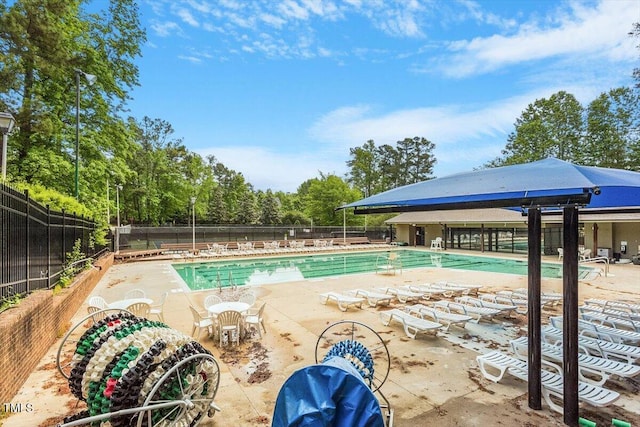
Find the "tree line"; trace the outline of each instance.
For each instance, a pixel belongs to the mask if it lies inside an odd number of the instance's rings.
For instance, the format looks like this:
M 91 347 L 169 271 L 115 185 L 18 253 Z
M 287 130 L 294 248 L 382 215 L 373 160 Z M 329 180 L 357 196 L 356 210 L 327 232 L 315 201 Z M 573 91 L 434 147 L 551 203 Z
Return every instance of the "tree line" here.
M 122 221 L 154 225 L 188 223 L 194 208 L 198 224 L 295 224 L 342 225 L 343 215 L 335 207 L 396 187 L 433 178 L 435 144 L 423 136 L 408 137 L 393 144 L 385 142 L 377 146 L 373 139 L 349 150 L 348 171 L 344 177 L 319 171 L 318 176 L 301 183 L 293 193 L 255 189 L 242 174 L 227 167 L 213 156 L 203 157 L 189 150 L 181 139 L 175 137 L 172 125 L 161 118 L 128 117 L 126 107 L 132 89 L 139 84 L 136 62 L 147 34 L 140 24 L 137 3 L 133 0 L 110 0 L 106 9 L 87 11 L 89 1 L 19 0 L 8 6 L 6 0 L 0 0 L 0 111 L 10 111 L 16 119 L 19 130 L 11 135 L 7 158 L 8 176 L 12 185 L 30 189 L 32 195 L 53 208 L 81 213 L 104 222 L 116 220 L 116 198 L 119 202 Z M 551 155 L 581 164 L 640 170 L 638 88 L 621 87 L 602 94 L 584 107 L 570 94 L 562 91 L 531 103 L 516 120 L 501 156 L 478 167 L 491 167 L 537 160 Z M 76 153 L 79 160 L 79 200 L 73 198 Z M 363 224 L 365 219 L 348 212 L 348 225 Z M 378 216 L 368 219 L 370 225 L 379 224 L 388 217 Z M 640 28 L 636 23 L 631 34 L 640 38 Z M 88 85 L 87 74 L 98 77 L 93 85 Z M 640 72 L 636 69 L 633 76 L 640 82 Z M 77 125 L 80 138 L 74 137 Z

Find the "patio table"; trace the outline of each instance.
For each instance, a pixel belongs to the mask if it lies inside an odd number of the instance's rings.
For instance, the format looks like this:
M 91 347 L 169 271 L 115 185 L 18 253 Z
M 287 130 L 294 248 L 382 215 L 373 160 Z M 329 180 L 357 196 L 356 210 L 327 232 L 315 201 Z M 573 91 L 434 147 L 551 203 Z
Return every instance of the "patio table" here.
M 132 298 L 128 299 L 124 299 L 108 303 L 108 308 L 119 309 L 127 309 L 131 305 L 137 303 L 145 303 L 151 305 L 153 300 L 149 298 Z
M 251 306 L 247 303 L 236 301 L 226 301 L 214 304 L 210 306 L 206 307 L 207 311 L 212 315 L 216 315 L 228 310 L 237 311 L 243 313 L 247 311 Z

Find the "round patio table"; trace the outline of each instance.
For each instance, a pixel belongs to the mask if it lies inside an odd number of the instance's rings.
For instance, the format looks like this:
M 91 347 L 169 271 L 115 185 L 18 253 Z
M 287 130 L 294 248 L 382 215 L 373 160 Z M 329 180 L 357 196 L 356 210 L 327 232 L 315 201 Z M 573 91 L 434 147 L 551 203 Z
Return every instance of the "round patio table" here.
M 213 305 L 206 307 L 207 311 L 212 315 L 216 315 L 228 310 L 237 311 L 243 313 L 247 311 L 251 306 L 247 303 L 236 301 L 224 301 L 226 302 L 217 303 Z

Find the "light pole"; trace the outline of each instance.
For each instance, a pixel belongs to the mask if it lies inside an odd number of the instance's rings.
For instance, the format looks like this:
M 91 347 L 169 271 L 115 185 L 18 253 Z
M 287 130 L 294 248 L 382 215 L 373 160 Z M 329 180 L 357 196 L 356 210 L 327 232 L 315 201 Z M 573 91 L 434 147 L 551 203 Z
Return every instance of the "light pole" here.
M 119 248 L 120 220 L 120 210 L 119 197 L 119 193 L 122 189 L 123 188 L 121 184 L 117 184 L 116 187 L 116 196 L 117 214 L 116 234 L 115 235 L 116 239 L 115 248 L 115 252 L 117 253 L 119 252 Z
M 86 73 L 78 69 L 75 69 L 76 91 L 76 108 L 75 117 L 76 121 L 75 146 L 75 197 L 77 201 L 79 198 L 79 115 L 80 93 L 80 74 L 84 75 L 85 79 L 86 79 L 89 86 L 93 85 L 98 78 L 94 75 Z
M 346 245 L 346 208 L 343 208 L 343 245 Z
M 4 183 L 6 180 L 6 166 L 7 162 L 6 160 L 7 154 L 8 136 L 12 131 L 15 123 L 15 119 L 10 113 L 6 112 L 0 112 L 0 131 L 2 134 L 2 161 L 1 165 L 2 169 L 2 182 Z
M 195 241 L 195 207 L 196 197 L 194 196 L 189 200 L 191 201 L 192 209 L 192 248 L 194 255 L 195 253 L 195 248 L 196 250 Z

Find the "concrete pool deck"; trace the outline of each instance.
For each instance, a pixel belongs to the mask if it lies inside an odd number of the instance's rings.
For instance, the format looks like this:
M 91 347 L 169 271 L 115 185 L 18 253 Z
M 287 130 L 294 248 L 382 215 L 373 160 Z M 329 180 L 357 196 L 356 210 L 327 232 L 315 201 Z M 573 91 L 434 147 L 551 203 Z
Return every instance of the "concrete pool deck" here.
M 315 347 L 320 332 L 338 320 L 354 320 L 368 325 L 384 338 L 391 356 L 391 371 L 381 390 L 389 400 L 395 413 L 394 425 L 398 427 L 427 425 L 458 426 L 494 425 L 563 425 L 561 415 L 551 412 L 543 403 L 543 411 L 534 411 L 527 408 L 526 383 L 513 379 L 506 379 L 497 385 L 482 378 L 475 361 L 476 356 L 491 349 L 509 350 L 508 340 L 525 334 L 526 317 L 502 318 L 492 323 L 468 324 L 465 329 L 454 327 L 436 337 L 418 335 L 416 340 L 408 339 L 398 324 L 383 327 L 378 313 L 385 307 L 356 309 L 341 312 L 334 303 L 320 304 L 318 294 L 325 292 L 429 282 L 442 280 L 483 285 L 482 292 L 527 287 L 527 277 L 496 273 L 426 268 L 406 270 L 401 274 L 389 275 L 372 273 L 260 286 L 253 289 L 258 297 L 257 305 L 266 302 L 265 321 L 267 332 L 261 340 L 256 335 L 239 346 L 221 350 L 204 333 L 198 340 L 215 355 L 221 367 L 221 381 L 215 400 L 222 412 L 202 422 L 201 426 L 241 426 L 270 425 L 276 397 L 283 383 L 294 371 L 315 363 Z M 157 301 L 163 292 L 170 291 L 164 311 L 166 323 L 175 329 L 190 335 L 192 322 L 188 307 L 190 303 L 201 306 L 205 295 L 215 291 L 186 294 L 169 260 L 115 264 L 97 285 L 92 295 L 101 295 L 108 301 L 120 299 L 126 291 L 136 288 L 144 289 L 149 297 Z M 33 411 L 13 414 L 0 421 L 4 427 L 55 425 L 63 416 L 81 412 L 83 403 L 76 408 L 76 400 L 69 392 L 67 383 L 55 368 L 56 343 L 11 403 L 33 404 Z M 631 264 L 621 265 L 611 265 L 610 275 L 579 283 L 580 300 L 591 297 L 640 301 L 640 267 Z M 606 383 L 623 395 L 614 405 L 606 408 L 581 410 L 581 416 L 610 424 L 613 417 L 628 421 L 635 425 L 640 423 L 639 379 Z M 561 292 L 562 279 L 542 279 L 542 290 Z M 543 310 L 543 324 L 549 316 L 562 314 L 561 306 Z M 85 305 L 77 312 L 75 321 L 85 316 Z M 557 257 L 545 257 L 544 261 L 555 262 Z

